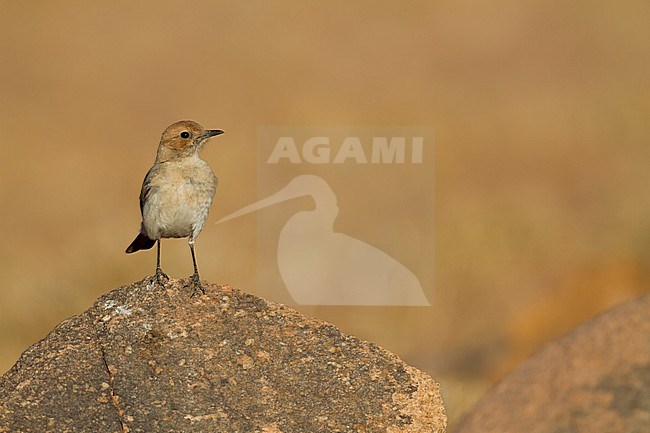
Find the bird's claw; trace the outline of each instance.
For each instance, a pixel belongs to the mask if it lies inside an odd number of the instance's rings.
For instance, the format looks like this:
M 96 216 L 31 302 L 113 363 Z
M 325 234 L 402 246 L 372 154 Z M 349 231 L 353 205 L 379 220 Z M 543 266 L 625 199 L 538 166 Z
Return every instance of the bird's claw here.
M 169 280 L 169 276 L 165 273 L 163 272 L 161 268 L 157 268 L 155 274 L 155 279 L 158 284 L 162 286 L 165 286 Z
M 199 290 L 204 294 L 206 293 L 204 288 L 200 281 L 200 276 L 196 273 L 194 273 L 189 279 L 189 281 L 187 285 L 188 287 L 192 288 L 191 298 L 192 297 L 197 293 L 197 290 Z

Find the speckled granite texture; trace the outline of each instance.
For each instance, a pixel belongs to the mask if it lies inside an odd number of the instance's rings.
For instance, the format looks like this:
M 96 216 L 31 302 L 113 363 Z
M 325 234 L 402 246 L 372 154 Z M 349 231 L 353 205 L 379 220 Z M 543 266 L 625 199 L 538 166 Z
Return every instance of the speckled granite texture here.
M 117 289 L 99 299 L 89 310 L 60 324 L 45 338 L 27 350 L 12 369 L 0 378 L 0 432 L 170 432 L 349 432 L 445 432 L 446 420 L 439 387 L 429 376 L 403 363 L 398 357 L 375 345 L 341 333 L 332 325 L 303 315 L 287 307 L 272 303 L 230 287 L 206 284 L 207 294 L 190 298 L 183 281 L 171 280 L 164 288 L 146 280 Z

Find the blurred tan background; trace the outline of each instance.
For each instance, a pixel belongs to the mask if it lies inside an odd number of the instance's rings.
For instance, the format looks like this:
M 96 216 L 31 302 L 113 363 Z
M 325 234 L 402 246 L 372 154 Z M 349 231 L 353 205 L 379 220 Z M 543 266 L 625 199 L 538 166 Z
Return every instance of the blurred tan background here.
M 202 278 L 243 288 L 255 286 L 255 231 L 243 222 L 224 226 L 210 223 L 256 199 L 256 136 L 259 125 L 430 125 L 436 130 L 436 219 L 435 300 L 431 308 L 300 308 L 360 337 L 377 342 L 440 380 L 452 424 L 488 387 L 542 345 L 586 319 L 648 288 L 650 256 L 650 88 L 650 2 L 471 1 L 419 2 L 358 1 L 136 2 L 17 2 L 1 0 L 0 9 L 0 372 L 9 369 L 21 352 L 65 318 L 83 311 L 100 295 L 152 273 L 155 251 L 128 256 L 123 252 L 136 233 L 140 219 L 137 197 L 143 176 L 153 160 L 161 131 L 172 122 L 186 117 L 228 132 L 207 146 L 203 154 L 222 181 L 209 221 L 197 243 Z M 163 266 L 175 278 L 191 274 L 191 260 L 184 239 L 164 243 Z

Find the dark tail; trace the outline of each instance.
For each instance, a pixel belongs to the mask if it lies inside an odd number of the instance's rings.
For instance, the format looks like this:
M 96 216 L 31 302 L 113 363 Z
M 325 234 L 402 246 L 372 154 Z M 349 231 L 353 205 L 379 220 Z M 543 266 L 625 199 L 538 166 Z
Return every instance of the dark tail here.
M 140 250 L 152 248 L 155 244 L 156 241 L 151 239 L 143 233 L 139 233 L 133 242 L 128 247 L 125 252 L 128 254 L 133 253 Z

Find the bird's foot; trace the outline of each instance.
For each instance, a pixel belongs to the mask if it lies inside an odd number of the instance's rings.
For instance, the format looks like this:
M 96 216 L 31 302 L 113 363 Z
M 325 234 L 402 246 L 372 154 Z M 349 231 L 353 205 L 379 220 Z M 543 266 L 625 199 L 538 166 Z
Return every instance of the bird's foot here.
M 199 290 L 204 294 L 206 293 L 204 288 L 202 284 L 201 283 L 200 278 L 198 273 L 194 273 L 190 278 L 189 276 L 187 287 L 192 288 L 191 298 L 192 297 L 197 293 L 198 289 Z
M 161 268 L 157 268 L 154 276 L 157 283 L 162 286 L 165 286 L 169 280 L 169 276 L 165 273 L 163 272 Z

